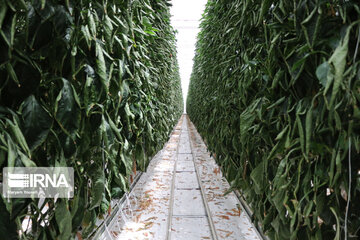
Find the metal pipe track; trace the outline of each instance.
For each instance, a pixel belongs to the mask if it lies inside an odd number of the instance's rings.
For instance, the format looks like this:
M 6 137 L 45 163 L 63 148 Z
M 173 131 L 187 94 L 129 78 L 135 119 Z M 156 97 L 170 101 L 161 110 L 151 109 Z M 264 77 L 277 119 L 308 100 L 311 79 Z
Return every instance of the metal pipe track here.
M 179 148 L 181 136 L 181 132 L 180 131 L 179 138 L 177 146 L 176 155 L 176 159 L 175 161 L 173 170 L 170 196 L 170 200 L 168 216 L 167 227 L 166 235 L 166 239 L 169 240 L 171 239 L 172 223 L 173 212 L 174 196 L 175 183 L 176 169 L 177 165 Z
M 212 237 L 213 240 L 218 240 L 218 236 L 216 230 L 212 216 L 208 203 L 204 188 L 201 181 L 199 170 L 196 163 L 195 158 L 194 152 L 192 146 L 189 128 L 189 121 L 187 121 L 188 123 L 188 127 L 187 125 L 188 131 L 188 135 L 190 146 L 192 156 L 196 174 L 199 185 L 202 198 L 206 212 L 206 214 L 208 221 Z
M 214 240 L 218 240 L 218 238 L 210 210 L 202 183 L 200 177 L 199 171 L 196 164 L 195 163 L 195 158 L 194 153 L 192 149 L 191 139 L 188 133 L 188 139 L 190 146 L 190 150 L 193 160 L 192 160 L 194 165 L 196 176 L 199 186 L 199 188 L 204 206 L 206 215 L 205 215 L 208 221 L 212 239 Z M 171 240 L 172 224 L 173 212 L 174 196 L 175 184 L 177 160 L 178 160 L 180 142 L 182 133 L 181 133 L 179 137 L 179 141 L 177 149 L 177 159 L 174 165 L 173 176 L 171 190 L 170 202 L 168 218 L 168 223 L 166 239 Z M 188 126 L 188 120 L 184 114 L 184 117 L 183 122 L 186 118 L 187 124 L 187 129 L 189 129 Z M 186 216 L 182 216 L 180 217 L 184 217 Z M 194 217 L 196 216 L 191 216 Z

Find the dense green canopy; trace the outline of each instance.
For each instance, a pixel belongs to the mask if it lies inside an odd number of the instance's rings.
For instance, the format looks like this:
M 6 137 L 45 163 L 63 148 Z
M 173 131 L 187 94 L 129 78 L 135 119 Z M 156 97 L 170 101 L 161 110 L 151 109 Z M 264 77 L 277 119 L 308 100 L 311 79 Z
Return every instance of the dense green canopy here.
M 358 1 L 290 0 L 209 0 L 203 18 L 196 48 L 196 54 L 187 102 L 187 111 L 212 153 L 216 153 L 216 159 L 233 188 L 240 190 L 254 212 L 254 219 L 271 239 L 341 239 L 347 234 L 350 239 L 358 239 L 360 234 L 360 160 L 360 112 L 358 107 L 360 102 L 360 55 L 358 51 L 360 36 L 360 12 Z M 349 200 L 348 215 L 345 208 Z
M 31 230 L 26 235 L 35 239 L 67 239 L 81 230 L 82 237 L 86 238 L 94 229 L 96 219 L 109 210 L 110 199 L 121 197 L 128 190 L 129 178 L 135 168 L 144 171 L 150 159 L 166 142 L 171 131 L 183 111 L 183 105 L 176 54 L 174 29 L 170 26 L 169 0 L 125 0 L 121 1 L 83 0 L 0 0 L 0 167 L 27 166 L 66 166 L 75 168 L 75 197 L 69 200 L 59 199 L 46 199 L 43 206 L 38 206 L 38 199 L 0 199 L 0 238 L 17 239 L 22 220 L 28 214 L 32 222 Z M 46 203 L 49 209 L 41 214 L 41 209 Z M 47 224 L 43 225 L 43 219 L 47 219 Z

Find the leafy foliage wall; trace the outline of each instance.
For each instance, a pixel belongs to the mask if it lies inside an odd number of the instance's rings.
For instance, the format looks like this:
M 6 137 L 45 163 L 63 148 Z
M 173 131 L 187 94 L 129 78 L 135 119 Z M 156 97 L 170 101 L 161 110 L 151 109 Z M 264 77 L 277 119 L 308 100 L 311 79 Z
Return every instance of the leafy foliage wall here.
M 167 140 L 170 132 L 183 111 L 181 90 L 176 55 L 174 31 L 170 25 L 169 0 L 126 0 L 122 1 L 108 0 L 45 0 L 0 0 L 0 168 L 7 166 L 66 166 L 75 168 L 75 198 L 68 200 L 47 199 L 42 205 L 37 199 L 0 199 L 0 236 L 5 236 L 9 239 L 17 239 L 22 221 L 27 214 L 31 217 L 32 227 L 26 236 L 36 239 L 68 239 L 81 230 L 85 239 L 94 228 L 96 219 L 108 210 L 111 199 L 121 197 L 128 188 L 129 177 L 135 169 L 145 170 L 150 158 L 160 149 Z M 40 212 L 46 204 L 48 211 Z
M 216 158 L 232 187 L 241 191 L 254 212 L 254 219 L 271 239 L 341 239 L 347 234 L 350 239 L 358 239 L 360 234 L 360 153 L 360 110 L 360 58 L 359 53 L 360 9 L 357 1 L 296 0 L 292 1 L 254 0 L 229 0 L 225 1 L 209 0 L 203 18 L 197 44 L 195 60 L 187 103 L 187 112 L 208 145 L 211 152 L 216 154 Z M 349 202 L 348 214 L 345 213 Z

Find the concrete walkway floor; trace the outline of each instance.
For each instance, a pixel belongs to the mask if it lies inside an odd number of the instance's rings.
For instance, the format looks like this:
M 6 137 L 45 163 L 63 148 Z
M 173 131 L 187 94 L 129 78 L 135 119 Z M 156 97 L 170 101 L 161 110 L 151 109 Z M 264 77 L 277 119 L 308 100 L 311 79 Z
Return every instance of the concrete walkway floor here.
M 148 167 L 147 172 L 143 174 L 134 188 L 122 209 L 109 225 L 106 231 L 100 238 L 117 240 L 152 239 L 160 240 L 177 239 L 184 239 L 188 240 L 199 239 L 261 239 L 241 207 L 234 193 L 223 196 L 229 187 L 228 182 L 223 178 L 221 172 L 214 159 L 210 157 L 205 145 L 193 125 L 188 119 L 187 115 L 183 115 L 163 150 L 156 155 Z

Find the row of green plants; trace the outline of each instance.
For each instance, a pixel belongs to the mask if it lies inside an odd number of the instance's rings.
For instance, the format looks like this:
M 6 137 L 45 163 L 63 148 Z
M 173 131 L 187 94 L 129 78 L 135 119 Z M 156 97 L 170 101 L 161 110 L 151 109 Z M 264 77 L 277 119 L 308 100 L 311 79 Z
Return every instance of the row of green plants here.
M 36 199 L 0 199 L 0 239 L 72 239 L 76 236 L 85 239 L 95 228 L 95 221 L 105 214 L 111 212 L 110 203 L 112 199 L 120 198 L 129 188 L 130 176 L 137 170 L 145 171 L 151 157 L 162 148 L 183 110 L 183 105 L 178 67 L 176 58 L 175 33 L 170 24 L 170 2 L 166 0 L 65 0 L 0 0 L 0 167 L 17 167 L 54 166 L 73 167 L 75 172 L 75 191 L 73 199 L 45 199 L 44 203 Z M 24 233 L 22 223 L 25 217 L 30 217 L 30 228 Z
M 187 112 L 207 144 L 211 153 L 216 153 L 216 159 L 233 188 L 239 190 L 253 211 L 253 221 L 260 226 L 264 233 L 272 239 L 358 239 L 360 235 L 360 110 L 360 56 L 359 52 L 360 32 L 360 8 L 357 1 L 323 0 L 243 0 L 209 0 L 201 23 L 187 101 Z

